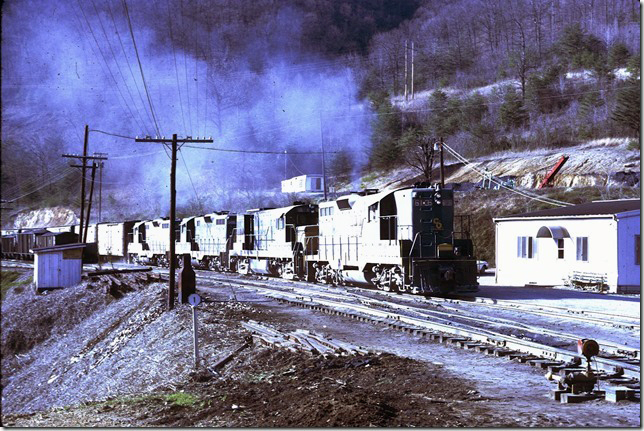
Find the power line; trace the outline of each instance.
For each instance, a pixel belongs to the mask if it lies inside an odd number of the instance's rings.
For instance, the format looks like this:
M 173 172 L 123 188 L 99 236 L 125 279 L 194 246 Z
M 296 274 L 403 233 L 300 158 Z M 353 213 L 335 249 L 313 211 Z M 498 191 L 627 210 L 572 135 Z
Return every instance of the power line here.
M 124 56 L 131 76 L 144 111 L 150 122 L 153 122 L 149 112 L 147 108 L 136 79 L 133 71 L 128 57 L 119 31 L 109 2 L 108 0 L 107 4 L 109 13 L 111 17 L 112 22 Z
M 116 64 L 117 70 L 122 80 L 126 90 L 129 96 L 135 111 L 138 117 L 142 124 L 146 123 L 145 122 L 136 105 L 136 103 L 125 78 L 122 72 L 119 62 L 117 61 L 115 53 L 104 26 L 99 12 L 97 8 L 94 0 L 91 0 L 93 7 L 99 22 L 102 31 L 106 41 L 115 64 Z
M 195 197 L 200 208 L 200 210 L 203 214 L 205 212 L 203 206 L 203 205 L 199 197 L 191 177 L 190 171 L 187 166 L 185 159 L 180 149 L 179 153 L 189 178 L 190 183 L 192 187 Z
M 168 8 L 168 19 L 170 35 L 170 40 L 172 49 L 176 80 L 179 98 L 180 106 L 182 121 L 184 129 L 184 133 L 187 134 L 188 131 L 186 127 L 185 117 L 184 113 L 183 104 L 181 93 L 181 88 L 179 80 L 178 70 L 176 58 L 176 53 L 173 35 L 172 22 L 170 10 L 170 0 L 168 0 L 167 6 Z
M 44 188 L 49 186 L 53 183 L 60 181 L 72 173 L 77 171 L 73 168 L 70 167 L 66 170 L 62 171 L 57 174 L 51 179 L 46 183 L 39 186 L 25 193 L 20 196 L 12 198 L 6 200 L 12 201 L 16 201 L 34 193 Z
M 139 67 L 147 98 L 154 123 L 158 135 L 162 135 L 161 134 L 158 123 L 156 117 L 154 109 L 150 96 L 146 81 L 145 80 L 144 74 L 135 39 L 126 0 L 122 0 L 123 5 L 125 10 L 129 29 L 135 51 L 137 60 Z
M 528 192 L 520 191 L 516 189 L 505 186 L 503 183 L 492 178 L 491 177 L 491 181 L 503 188 L 512 192 L 528 198 L 533 200 L 537 200 L 545 203 L 562 207 L 563 206 L 570 206 L 573 204 L 561 201 L 560 201 L 546 197 L 542 197 L 537 195 L 529 194 Z M 481 171 L 472 163 L 453 149 L 444 143 L 443 145 L 452 155 L 465 164 L 467 168 L 473 170 L 482 175 L 485 174 Z
M 91 35 L 97 47 L 101 57 L 113 81 L 118 93 L 121 97 L 124 104 L 126 108 L 129 112 L 132 119 L 136 122 L 138 122 L 130 107 L 122 93 L 119 86 L 117 81 L 112 72 L 108 62 L 100 46 L 92 28 L 81 4 L 80 0 L 77 0 L 78 5 L 81 12 L 84 18 Z M 142 125 L 140 123 L 137 125 L 143 129 Z
M 188 113 L 189 119 L 190 133 L 192 133 L 191 107 L 190 102 L 190 93 L 187 64 L 186 51 L 185 49 L 182 49 L 184 56 L 184 65 L 186 88 L 186 94 Z M 185 34 L 184 16 L 183 7 L 183 0 L 181 0 L 180 3 L 181 27 Z

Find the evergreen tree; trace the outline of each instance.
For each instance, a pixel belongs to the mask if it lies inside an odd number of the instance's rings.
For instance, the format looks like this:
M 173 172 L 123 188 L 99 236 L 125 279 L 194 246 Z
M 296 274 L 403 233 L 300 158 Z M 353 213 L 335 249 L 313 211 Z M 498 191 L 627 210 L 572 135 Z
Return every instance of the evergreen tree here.
M 427 125 L 432 135 L 439 137 L 441 136 L 446 137 L 456 133 L 460 127 L 460 101 L 456 98 L 450 98 L 442 91 L 438 90 L 433 92 L 429 100 L 430 115 Z
M 344 149 L 342 149 L 332 158 L 330 166 L 330 172 L 336 183 L 337 182 L 342 182 L 346 183 L 350 181 L 354 165 L 352 158 L 348 151 Z
M 510 89 L 505 93 L 504 101 L 499 110 L 499 119 L 501 124 L 505 126 L 506 130 L 508 129 L 522 126 L 526 124 L 528 120 L 528 115 L 521 99 L 521 98 L 514 89 Z
M 395 166 L 401 157 L 399 141 L 402 133 L 402 114 L 400 110 L 391 104 L 388 98 L 382 98 L 376 107 L 377 116 L 372 125 L 372 148 L 369 160 L 371 166 L 380 169 L 389 169 Z

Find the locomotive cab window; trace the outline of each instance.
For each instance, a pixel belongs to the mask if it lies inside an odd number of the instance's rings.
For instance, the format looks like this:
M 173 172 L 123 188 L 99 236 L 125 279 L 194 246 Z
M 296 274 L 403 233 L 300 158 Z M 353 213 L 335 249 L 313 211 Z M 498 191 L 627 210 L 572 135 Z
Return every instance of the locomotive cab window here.
M 378 203 L 377 203 L 370 205 L 368 208 L 368 222 L 374 221 L 377 219 L 378 215 Z

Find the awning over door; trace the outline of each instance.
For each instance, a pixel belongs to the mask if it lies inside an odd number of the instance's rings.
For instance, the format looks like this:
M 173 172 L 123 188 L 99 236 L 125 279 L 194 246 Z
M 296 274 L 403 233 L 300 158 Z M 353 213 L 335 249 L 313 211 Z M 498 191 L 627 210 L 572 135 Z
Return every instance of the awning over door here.
M 564 227 L 558 226 L 542 226 L 538 231 L 536 238 L 550 238 L 557 239 L 566 238 L 570 238 L 568 231 Z

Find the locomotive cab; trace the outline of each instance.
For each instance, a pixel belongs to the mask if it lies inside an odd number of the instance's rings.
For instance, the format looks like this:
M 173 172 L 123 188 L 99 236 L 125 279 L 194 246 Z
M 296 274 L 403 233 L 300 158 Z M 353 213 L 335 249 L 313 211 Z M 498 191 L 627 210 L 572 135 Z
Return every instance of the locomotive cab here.
M 454 230 L 454 212 L 453 191 L 449 189 L 441 189 L 437 186 L 425 188 L 414 189 L 411 194 L 412 200 L 412 222 L 413 240 L 409 250 L 408 264 L 410 283 L 423 293 L 475 292 L 478 288 L 476 277 L 476 262 L 472 255 L 473 245 L 466 232 Z

